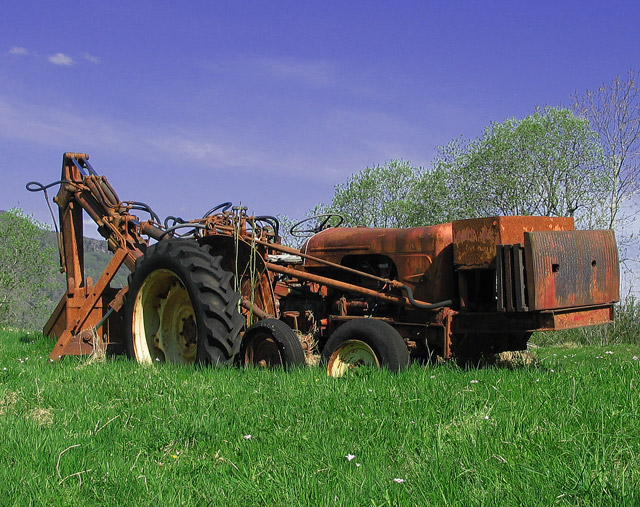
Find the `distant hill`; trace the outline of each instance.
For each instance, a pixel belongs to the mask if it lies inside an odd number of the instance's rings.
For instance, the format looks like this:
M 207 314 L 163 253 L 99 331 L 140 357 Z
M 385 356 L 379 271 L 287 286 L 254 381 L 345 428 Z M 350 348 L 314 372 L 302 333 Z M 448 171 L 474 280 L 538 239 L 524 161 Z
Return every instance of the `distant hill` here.
M 66 285 L 66 279 L 63 273 L 58 272 L 47 277 L 46 288 L 41 288 L 31 292 L 26 298 L 16 298 L 11 310 L 14 314 L 14 320 L 13 324 L 24 328 L 41 329 L 65 291 Z M 83 246 L 84 246 L 85 276 L 92 278 L 95 285 L 112 257 L 112 253 L 107 249 L 107 241 L 84 237 Z M 52 252 L 53 265 L 59 265 L 58 244 L 55 231 L 43 231 L 40 246 Z M 116 274 L 111 283 L 112 288 L 120 288 L 127 284 L 127 280 L 129 273 L 128 269 L 123 265 Z M 7 212 L 0 209 L 0 216 Z M 39 306 L 44 303 L 44 307 L 40 306 L 36 307 L 36 301 Z
M 47 273 L 39 286 L 30 289 L 22 287 L 17 288 L 8 311 L 5 307 L 4 319 L 10 318 L 9 323 L 25 329 L 41 329 L 51 313 L 66 290 L 66 279 L 64 274 L 54 268 L 60 263 L 58 248 L 58 243 L 55 232 L 43 230 L 40 239 L 40 247 L 43 252 L 51 252 L 51 264 L 43 273 Z M 84 250 L 85 277 L 91 277 L 96 284 L 113 255 L 108 250 L 106 241 L 85 237 L 83 242 Z M 111 283 L 112 287 L 117 288 L 125 286 L 129 275 L 129 270 L 123 265 L 118 271 Z M 0 210 L 0 217 L 7 212 Z
M 92 278 L 96 282 L 111 259 L 112 253 L 108 250 L 107 241 L 84 237 L 83 244 L 84 248 L 85 268 L 85 275 Z M 127 279 L 129 272 L 127 268 L 122 266 L 115 276 L 111 284 L 114 287 L 121 287 L 127 284 Z M 53 246 L 57 250 L 56 232 L 52 231 L 46 231 L 44 237 L 45 244 Z
M 112 254 L 108 249 L 106 241 L 85 237 L 83 242 L 85 257 L 85 275 L 93 278 L 95 283 L 100 276 L 110 260 L 111 260 Z M 127 284 L 127 279 L 129 272 L 127 268 L 123 266 L 116 274 L 111 285 L 114 287 L 121 287 Z M 43 242 L 43 246 L 53 246 L 56 251 L 58 250 L 56 235 L 55 231 L 44 231 Z M 64 281 L 62 281 L 60 286 L 62 291 L 64 287 Z M 0 210 L 0 215 L 6 212 L 6 210 Z M 55 263 L 58 263 L 58 256 L 56 255 Z M 61 275 L 61 281 L 65 277 Z

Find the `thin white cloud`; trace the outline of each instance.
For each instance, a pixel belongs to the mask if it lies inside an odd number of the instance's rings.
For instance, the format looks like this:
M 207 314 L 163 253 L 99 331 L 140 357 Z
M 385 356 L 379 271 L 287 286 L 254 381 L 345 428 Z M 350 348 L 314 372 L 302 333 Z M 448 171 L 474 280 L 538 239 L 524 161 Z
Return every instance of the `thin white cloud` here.
M 98 140 L 102 138 L 104 143 L 110 146 L 126 140 L 127 134 L 120 135 L 117 125 L 111 125 L 102 120 L 90 118 L 86 115 L 80 115 L 50 106 L 22 103 L 14 99 L 0 97 L 0 138 L 20 140 L 42 146 L 61 147 L 72 150 L 85 145 L 95 146 Z
M 257 147 L 245 146 L 237 142 L 224 143 L 211 141 L 208 137 L 199 132 L 191 131 L 176 132 L 169 130 L 161 130 L 153 133 L 154 137 L 144 137 L 144 142 L 156 153 L 165 153 L 165 156 L 179 154 L 180 160 L 186 160 L 196 163 L 203 168 L 232 167 L 236 168 L 263 167 L 265 162 L 270 156 Z
M 293 84 L 298 84 L 315 89 L 334 88 L 338 87 L 343 91 L 356 95 L 359 100 L 365 99 L 378 101 L 386 98 L 388 94 L 385 90 L 381 90 L 360 75 L 351 68 L 345 68 L 338 63 L 327 59 L 305 59 L 283 56 L 243 56 L 231 58 L 221 58 L 199 62 L 200 66 L 208 71 L 219 75 L 232 76 L 236 79 L 247 79 L 254 83 L 267 80 L 276 80 Z
M 63 66 L 69 66 L 74 64 L 73 58 L 63 53 L 57 53 L 48 57 L 48 61 L 53 64 Z
M 65 66 L 70 66 L 76 63 L 79 58 L 93 64 L 98 64 L 100 60 L 97 56 L 85 52 L 80 56 L 74 57 L 61 52 L 58 52 L 47 57 L 47 60 L 54 65 Z M 13 46 L 9 49 L 8 53 L 15 56 L 29 56 L 38 58 L 38 54 L 22 46 Z
M 361 153 L 369 153 L 374 160 L 388 160 L 392 158 L 416 158 L 413 152 L 416 146 L 420 146 L 422 141 L 429 133 L 422 127 L 395 115 L 379 111 L 342 108 L 332 108 L 317 119 L 325 132 L 332 133 L 334 143 L 341 145 L 343 150 L 349 150 L 351 146 Z
M 92 117 L 85 114 L 80 115 L 51 106 L 31 105 L 0 97 L 0 138 L 21 140 L 38 145 L 73 150 L 90 150 L 96 147 L 121 153 L 133 153 L 149 160 L 158 161 L 174 160 L 178 162 L 190 161 L 205 169 L 224 167 L 246 168 L 251 167 L 276 167 L 281 155 L 270 153 L 247 143 L 211 141 L 215 134 L 203 135 L 201 131 L 181 130 L 159 126 L 143 125 Z M 224 132 L 219 132 L 217 137 L 224 137 Z
M 152 163 L 186 165 L 205 171 L 217 171 L 227 168 L 236 170 L 238 174 L 251 174 L 258 170 L 275 178 L 291 178 L 322 182 L 339 181 L 346 170 L 354 171 L 374 162 L 399 157 L 409 158 L 420 164 L 419 155 L 409 148 L 416 137 L 423 138 L 422 131 L 390 115 L 356 110 L 333 110 L 315 117 L 315 133 L 310 136 L 306 134 L 293 134 L 291 144 L 285 147 L 269 137 L 239 135 L 236 131 L 210 125 L 206 129 L 184 125 L 142 124 L 121 118 L 97 117 L 87 114 L 79 114 L 50 105 L 21 103 L 8 97 L 0 97 L 0 139 L 13 139 L 39 146 L 91 152 L 100 150 L 126 155 L 131 154 Z M 363 162 L 363 153 L 368 154 Z
M 200 62 L 200 65 L 210 71 L 221 74 L 229 74 L 239 77 L 243 76 L 253 81 L 266 79 L 287 81 L 299 83 L 316 88 L 322 88 L 334 85 L 343 79 L 338 67 L 332 62 L 325 60 L 308 60 L 291 57 L 250 56 L 237 58 L 224 58 Z
M 85 60 L 91 63 L 95 64 L 99 63 L 99 61 L 98 57 L 95 56 L 88 53 L 85 53 L 82 55 Z
M 334 66 L 328 62 L 319 60 L 303 60 L 289 57 L 283 58 L 276 58 L 265 57 L 254 60 L 258 68 L 262 69 L 265 73 L 271 77 L 288 80 L 292 80 L 304 83 L 308 85 L 322 87 L 333 84 L 336 80 L 336 70 Z
M 29 55 L 30 53 L 28 49 L 20 46 L 14 46 L 10 48 L 9 52 L 11 55 L 22 56 Z

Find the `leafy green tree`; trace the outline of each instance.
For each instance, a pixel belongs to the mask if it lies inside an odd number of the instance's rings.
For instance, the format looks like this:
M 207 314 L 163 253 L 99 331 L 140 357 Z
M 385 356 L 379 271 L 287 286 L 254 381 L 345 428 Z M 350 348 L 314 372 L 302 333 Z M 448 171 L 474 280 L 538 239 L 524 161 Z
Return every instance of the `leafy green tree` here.
M 412 166 L 409 161 L 395 159 L 384 164 L 367 168 L 351 176 L 346 183 L 335 186 L 335 195 L 328 209 L 341 214 L 346 217 L 346 225 L 391 228 L 408 227 L 426 225 L 445 221 L 450 217 L 447 187 L 448 183 L 448 173 L 440 168 L 429 170 Z
M 458 189 L 457 184 L 459 159 L 464 153 L 466 143 L 461 139 L 455 139 L 445 146 L 439 148 L 436 158 L 432 162 L 430 169 L 419 168 L 415 187 L 409 191 L 411 196 L 410 217 L 410 224 L 414 226 L 431 225 L 476 216 L 471 208 L 471 202 L 457 197 Z
M 449 174 L 451 182 L 449 199 L 457 204 L 452 214 L 470 217 L 498 215 L 542 215 L 574 217 L 579 227 L 607 226 L 607 196 L 610 191 L 610 184 L 603 172 L 603 152 L 596 136 L 585 119 L 578 117 L 566 109 L 546 108 L 522 119 L 508 119 L 501 123 L 492 123 L 481 136 L 465 145 L 460 143 L 448 146 L 446 151 L 437 158 L 434 166 Z
M 335 194 L 330 207 L 332 211 L 342 214 L 346 220 L 346 225 L 354 226 L 387 227 L 399 227 L 406 226 L 409 203 L 407 197 L 407 190 L 413 187 L 416 180 L 416 174 L 409 162 L 402 160 L 393 160 L 385 164 L 366 168 L 350 177 L 346 183 L 338 184 L 335 188 Z
M 19 209 L 15 208 L 0 214 L 0 325 L 8 325 L 31 329 L 40 328 L 48 317 L 49 311 L 56 302 L 51 297 L 57 269 L 55 248 L 44 245 L 44 225 L 39 223 Z

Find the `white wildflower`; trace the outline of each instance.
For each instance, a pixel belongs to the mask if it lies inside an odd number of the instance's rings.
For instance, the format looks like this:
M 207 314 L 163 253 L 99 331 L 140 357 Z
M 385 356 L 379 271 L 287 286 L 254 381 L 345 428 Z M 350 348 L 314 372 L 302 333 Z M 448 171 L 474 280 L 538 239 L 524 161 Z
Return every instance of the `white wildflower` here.
M 607 351 L 606 350 L 605 354 L 610 355 L 614 354 L 613 353 L 613 351 L 609 351 L 611 350 Z
M 393 478 L 394 482 L 399 483 L 404 483 L 405 481 L 405 479 L 401 478 Z
M 344 457 L 349 461 L 352 461 L 355 457 L 356 456 L 352 454 L 348 454 Z
M 635 361 L 637 361 L 639 359 L 638 356 L 634 356 L 631 358 Z
M 248 440 L 252 439 L 252 435 L 251 434 L 247 434 L 246 436 L 245 434 L 243 438 L 247 440 Z
M 473 384 L 477 384 L 478 382 L 478 380 L 471 380 L 470 383 Z

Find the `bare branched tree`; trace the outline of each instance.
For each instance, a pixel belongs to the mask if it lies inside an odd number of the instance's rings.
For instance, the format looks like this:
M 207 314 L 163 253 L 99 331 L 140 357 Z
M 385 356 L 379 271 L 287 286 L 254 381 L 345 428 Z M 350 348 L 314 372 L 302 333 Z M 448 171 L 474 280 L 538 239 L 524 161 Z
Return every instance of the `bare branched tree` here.
M 576 93 L 572 98 L 574 102 L 573 107 L 576 113 L 588 119 L 593 129 L 598 135 L 604 151 L 606 163 L 605 173 L 610 182 L 609 211 L 609 229 L 629 225 L 634 219 L 637 212 L 622 212 L 622 205 L 640 193 L 640 89 L 637 82 L 637 72 L 633 69 L 628 72 L 626 79 L 618 76 L 609 84 L 603 84 L 595 90 L 587 90 L 582 96 Z

